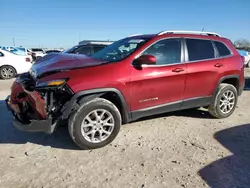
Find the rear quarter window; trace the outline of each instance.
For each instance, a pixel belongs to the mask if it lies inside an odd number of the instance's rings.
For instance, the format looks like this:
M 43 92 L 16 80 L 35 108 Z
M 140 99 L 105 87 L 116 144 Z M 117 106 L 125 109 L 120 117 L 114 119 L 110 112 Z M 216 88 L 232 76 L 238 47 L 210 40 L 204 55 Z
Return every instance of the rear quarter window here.
M 44 50 L 40 49 L 32 49 L 33 52 L 42 52 Z
M 218 51 L 219 55 L 219 57 L 221 57 L 231 55 L 231 53 L 227 46 L 221 42 L 215 41 L 214 42 L 214 43 Z

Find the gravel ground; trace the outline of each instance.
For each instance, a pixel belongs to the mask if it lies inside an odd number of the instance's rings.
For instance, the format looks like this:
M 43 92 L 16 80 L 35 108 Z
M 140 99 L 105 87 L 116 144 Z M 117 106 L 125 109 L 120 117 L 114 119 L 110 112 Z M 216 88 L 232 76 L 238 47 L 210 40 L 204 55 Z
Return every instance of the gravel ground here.
M 238 107 L 231 117 L 221 120 L 211 118 L 206 111 L 198 110 L 189 110 L 157 116 L 153 119 L 146 119 L 130 124 L 124 125 L 115 141 L 104 148 L 86 151 L 80 150 L 71 140 L 65 127 L 60 128 L 55 134 L 49 135 L 38 133 L 29 133 L 18 131 L 12 126 L 10 113 L 6 109 L 3 99 L 9 94 L 9 89 L 13 80 L 7 81 L 0 80 L 0 126 L 0 187 L 6 188 L 11 187 L 17 188 L 26 187 L 67 187 L 71 188 L 80 187 L 90 188 L 94 187 L 115 188 L 147 187 L 154 188 L 168 187 L 172 188 L 185 187 L 195 188 L 210 187 L 222 188 L 241 187 L 250 187 L 250 151 L 249 147 L 250 139 L 250 119 L 249 115 L 250 101 L 250 92 L 245 90 L 239 100 Z M 250 75 L 250 71 L 246 69 L 246 75 Z

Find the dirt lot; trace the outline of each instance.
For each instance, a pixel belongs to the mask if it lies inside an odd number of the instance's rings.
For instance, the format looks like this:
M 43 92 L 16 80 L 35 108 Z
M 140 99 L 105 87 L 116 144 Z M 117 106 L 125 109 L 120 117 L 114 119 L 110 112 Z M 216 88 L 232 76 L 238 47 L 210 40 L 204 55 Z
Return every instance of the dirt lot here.
M 7 111 L 3 100 L 9 93 L 9 89 L 12 81 L 0 81 L 0 125 L 0 187 L 6 188 L 11 187 L 17 188 L 22 187 L 84 187 L 89 188 L 96 187 L 121 188 L 148 187 L 152 188 L 165 187 L 175 188 L 180 187 L 200 188 L 205 187 L 227 188 L 236 187 L 250 187 L 250 151 L 249 147 L 250 141 L 250 118 L 249 114 L 250 104 L 250 91 L 244 91 L 239 99 L 238 108 L 231 117 L 221 120 L 211 118 L 206 111 L 196 110 L 170 113 L 123 126 L 120 133 L 113 143 L 106 147 L 97 150 L 85 151 L 79 150 L 70 139 L 66 127 L 62 127 L 54 135 L 21 132 L 12 127 L 11 114 Z M 250 70 L 245 73 L 250 76 Z

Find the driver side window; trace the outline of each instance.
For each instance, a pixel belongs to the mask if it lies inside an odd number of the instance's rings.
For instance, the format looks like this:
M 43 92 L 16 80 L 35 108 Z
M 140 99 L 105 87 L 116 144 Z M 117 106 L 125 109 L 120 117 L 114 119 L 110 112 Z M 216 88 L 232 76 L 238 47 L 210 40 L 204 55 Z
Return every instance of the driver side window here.
M 141 54 L 144 55 L 152 55 L 156 57 L 156 65 L 160 65 L 177 64 L 181 62 L 181 39 L 177 38 L 173 38 L 175 39 L 167 39 L 161 40 L 157 42 L 151 46 L 145 51 Z

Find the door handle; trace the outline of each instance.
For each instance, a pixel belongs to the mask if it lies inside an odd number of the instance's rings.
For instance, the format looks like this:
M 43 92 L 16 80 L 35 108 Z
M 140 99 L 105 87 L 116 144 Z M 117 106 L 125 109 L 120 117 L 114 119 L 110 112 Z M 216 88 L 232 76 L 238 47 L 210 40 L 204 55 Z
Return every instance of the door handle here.
M 184 71 L 184 69 L 182 68 L 175 68 L 177 69 L 173 69 L 172 72 L 177 72 L 178 73 Z
M 218 68 L 223 66 L 223 64 L 219 63 L 218 63 L 213 66 L 217 67 L 218 67 Z

